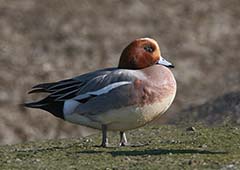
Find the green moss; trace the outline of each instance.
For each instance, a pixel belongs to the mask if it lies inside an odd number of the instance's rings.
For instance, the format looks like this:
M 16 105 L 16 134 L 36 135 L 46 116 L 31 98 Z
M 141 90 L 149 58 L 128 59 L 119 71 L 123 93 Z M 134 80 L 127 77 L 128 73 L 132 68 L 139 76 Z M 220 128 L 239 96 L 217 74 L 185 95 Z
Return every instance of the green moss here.
M 148 126 L 134 131 L 130 131 L 127 135 L 131 143 L 142 143 L 147 145 L 136 147 L 118 147 L 118 134 L 114 133 L 110 133 L 110 142 L 116 146 L 105 148 L 95 147 L 101 142 L 100 134 L 91 137 L 79 139 L 69 139 L 34 142 L 23 144 L 4 146 L 0 146 L 0 169 L 87 169 L 240 169 L 240 128 L 228 126 L 209 128 L 202 126 L 197 126 L 195 131 L 186 131 L 186 128 L 175 126 L 162 126 L 158 127 L 154 126 L 150 127 Z

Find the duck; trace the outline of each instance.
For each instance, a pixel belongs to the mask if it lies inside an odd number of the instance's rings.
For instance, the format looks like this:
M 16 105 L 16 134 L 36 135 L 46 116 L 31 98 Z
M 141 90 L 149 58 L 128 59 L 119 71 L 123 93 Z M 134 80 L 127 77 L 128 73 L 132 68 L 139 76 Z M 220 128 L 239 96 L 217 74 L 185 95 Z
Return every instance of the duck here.
M 111 67 L 102 69 L 87 73 L 71 78 L 49 83 L 43 83 L 33 86 L 29 93 L 47 93 L 47 96 L 37 101 L 23 103 L 25 107 L 40 109 L 47 111 L 57 117 L 69 122 L 99 130 L 102 132 L 102 138 L 101 147 L 105 147 L 109 146 L 107 131 L 115 131 L 120 132 L 120 146 L 127 146 L 128 143 L 125 132 L 134 129 L 142 127 L 159 118 L 165 113 L 172 103 L 175 97 L 177 88 L 177 84 L 171 69 L 174 65 L 162 57 L 159 45 L 156 40 L 149 38 L 138 38 L 125 47 L 121 53 L 119 63 L 117 67 Z

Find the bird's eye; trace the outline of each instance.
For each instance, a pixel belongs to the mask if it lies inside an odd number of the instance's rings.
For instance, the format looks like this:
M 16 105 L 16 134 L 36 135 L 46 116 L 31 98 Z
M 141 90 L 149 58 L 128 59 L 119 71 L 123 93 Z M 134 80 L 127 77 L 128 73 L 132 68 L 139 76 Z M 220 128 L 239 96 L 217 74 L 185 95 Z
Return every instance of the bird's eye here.
M 152 53 L 154 50 L 152 46 L 147 45 L 147 46 L 144 47 L 144 50 L 148 52 Z

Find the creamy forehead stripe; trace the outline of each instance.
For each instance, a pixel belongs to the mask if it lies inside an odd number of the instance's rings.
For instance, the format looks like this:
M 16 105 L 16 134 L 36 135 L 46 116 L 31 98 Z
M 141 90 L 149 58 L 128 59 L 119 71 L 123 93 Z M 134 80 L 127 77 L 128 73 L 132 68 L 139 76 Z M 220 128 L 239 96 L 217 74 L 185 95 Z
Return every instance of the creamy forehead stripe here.
M 154 43 L 157 47 L 158 49 L 159 47 L 159 46 L 156 40 L 149 38 L 145 37 L 147 38 L 139 38 L 139 40 L 144 40 Z
M 91 95 L 95 95 L 97 96 L 108 93 L 110 91 L 114 89 L 124 85 L 130 84 L 133 82 L 127 81 L 120 81 L 122 82 L 118 82 L 110 84 L 106 86 L 105 87 L 95 91 L 91 91 L 77 96 L 72 99 L 68 100 L 67 99 L 64 103 L 63 112 L 65 114 L 71 114 L 80 103 L 75 100 L 80 100 L 90 97 Z
M 153 41 L 153 39 L 145 37 L 146 38 L 139 38 L 139 40 L 144 40 Z
M 147 38 L 139 38 L 139 40 L 143 40 L 150 41 L 156 44 L 157 44 L 156 40 L 149 38 L 145 37 Z

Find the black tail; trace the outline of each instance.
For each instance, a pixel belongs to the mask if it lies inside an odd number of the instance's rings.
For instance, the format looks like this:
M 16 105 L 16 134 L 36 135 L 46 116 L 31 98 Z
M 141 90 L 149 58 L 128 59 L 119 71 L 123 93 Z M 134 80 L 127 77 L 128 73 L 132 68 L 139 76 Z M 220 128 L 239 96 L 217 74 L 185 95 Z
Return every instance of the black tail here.
M 83 84 L 82 82 L 72 79 L 67 79 L 61 81 L 49 83 L 44 83 L 33 86 L 31 91 L 27 92 L 30 94 L 33 93 L 49 93 L 49 95 L 43 99 L 35 102 L 24 103 L 23 105 L 26 107 L 33 108 L 41 109 L 47 111 L 51 113 L 57 117 L 64 119 L 63 113 L 64 101 L 71 98 L 75 97 L 80 88 Z
M 64 119 L 63 112 L 64 101 L 55 101 L 48 96 L 48 97 L 45 98 L 39 101 L 26 103 L 23 104 L 25 107 L 41 109 L 49 112 L 53 114 L 54 116 Z

